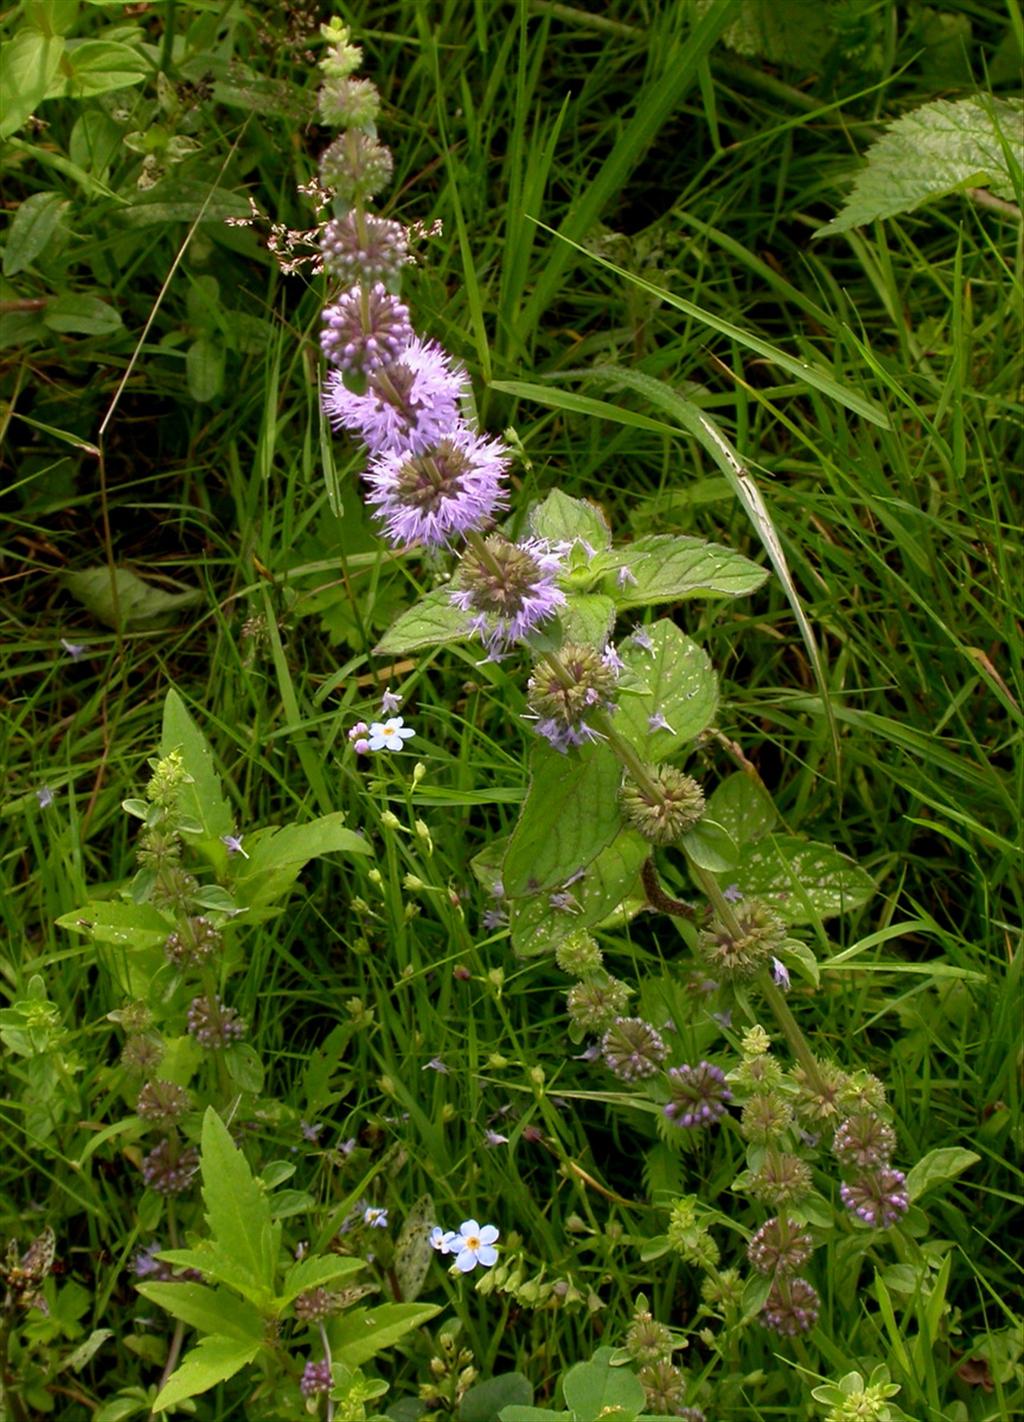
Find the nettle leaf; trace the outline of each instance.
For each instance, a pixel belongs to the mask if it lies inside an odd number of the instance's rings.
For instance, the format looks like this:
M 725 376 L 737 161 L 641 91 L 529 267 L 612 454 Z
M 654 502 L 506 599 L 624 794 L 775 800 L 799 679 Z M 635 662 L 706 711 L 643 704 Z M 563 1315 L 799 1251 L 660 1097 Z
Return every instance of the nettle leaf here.
M 875 887 L 871 877 L 853 861 L 830 845 L 806 841 L 792 835 L 771 835 L 742 848 L 735 867 L 724 872 L 729 883 L 735 883 L 745 896 L 764 899 L 790 925 L 809 923 L 860 908 L 874 895 Z
M 125 568 L 114 568 L 112 577 L 110 568 L 104 565 L 65 573 L 65 583 L 72 596 L 81 603 L 103 624 L 113 628 L 141 628 L 157 626 L 168 621 L 182 608 L 195 605 L 203 599 L 200 590 L 168 591 L 145 581 Z M 116 588 L 116 605 L 112 581 Z
M 155 1282 L 137 1284 L 137 1292 L 201 1333 L 212 1334 L 259 1344 L 264 1334 L 263 1318 L 254 1306 L 238 1299 L 237 1295 L 223 1288 L 213 1289 L 201 1284 L 182 1282 L 164 1283 Z
M 564 642 L 582 643 L 603 648 L 607 641 L 615 620 L 616 612 L 614 601 L 606 595 L 590 593 L 569 593 L 565 607 L 559 613 L 558 621 Z
M 113 944 L 134 949 L 141 949 L 162 946 L 174 926 L 173 920 L 151 904 L 134 904 L 117 901 L 89 902 L 81 908 L 64 915 L 57 920 L 57 925 L 71 931 L 88 934 L 93 941 Z
M 531 785 L 507 849 L 502 874 L 506 895 L 513 898 L 557 888 L 586 866 L 615 836 L 623 824 L 617 796 L 622 771 L 614 754 L 603 744 L 590 744 L 565 755 L 538 740 L 530 754 Z
M 350 1367 L 355 1367 L 395 1344 L 410 1331 L 421 1326 L 442 1311 L 442 1305 L 411 1303 L 384 1304 L 370 1309 L 358 1307 L 326 1325 L 333 1358 Z
M 907 1173 L 906 1188 L 911 1202 L 916 1201 L 934 1187 L 947 1183 L 982 1159 L 977 1153 L 960 1147 L 947 1147 L 932 1150 L 919 1160 Z
M 257 1287 L 262 1286 L 271 1295 L 276 1263 L 278 1231 L 272 1225 L 268 1198 L 255 1179 L 243 1154 L 235 1145 L 227 1128 L 214 1108 L 208 1106 L 203 1119 L 201 1143 L 201 1167 L 206 1218 L 217 1250 L 229 1256 L 250 1276 Z
M 566 1404 L 580 1422 L 595 1422 L 598 1417 L 612 1409 L 634 1416 L 643 1411 L 645 1400 L 644 1389 L 635 1375 L 629 1369 L 611 1366 L 612 1349 L 600 1348 L 591 1361 L 577 1364 L 564 1375 L 562 1386 Z
M 601 509 L 587 501 L 570 497 L 559 490 L 554 490 L 531 511 L 529 518 L 530 530 L 535 536 L 547 539 L 554 543 L 580 540 L 588 545 L 597 553 L 607 550 L 611 544 L 610 528 Z
M 180 753 L 190 781 L 181 788 L 178 798 L 179 813 L 199 822 L 206 839 L 217 840 L 231 832 L 233 823 L 232 815 L 224 794 L 221 779 L 215 767 L 212 749 L 178 693 L 173 688 L 167 691 L 164 706 L 160 751 L 162 757 L 176 750 Z
M 725 829 L 735 843 L 740 846 L 753 842 L 771 831 L 777 822 L 777 814 L 767 791 L 760 782 L 747 773 L 738 771 L 730 775 L 719 784 L 708 799 L 706 813 L 714 821 Z
M 275 1302 L 278 1312 L 303 1292 L 360 1271 L 366 1267 L 364 1261 L 349 1257 L 333 1255 L 306 1257 L 290 1266 L 285 1276 L 282 1289 Z
M 693 741 L 713 720 L 717 706 L 717 679 L 706 653 L 667 619 L 660 619 L 645 630 L 650 640 L 650 650 L 645 650 L 635 639 L 627 639 L 621 649 L 622 659 L 643 690 L 621 697 L 613 725 L 637 748 L 645 761 L 655 763 L 673 754 L 684 745 Z M 656 714 L 662 715 L 671 729 L 651 729 L 648 719 Z
M 634 830 L 624 830 L 587 867 L 581 879 L 570 886 L 571 907 L 556 910 L 550 903 L 550 895 L 542 894 L 512 903 L 510 909 L 511 941 L 516 956 L 524 958 L 553 952 L 564 939 L 579 929 L 589 929 L 603 923 L 628 903 L 637 887 L 642 866 L 650 852 L 650 845 Z
M 467 629 L 467 614 L 454 606 L 451 601 L 451 588 L 441 587 L 431 591 L 398 618 L 374 649 L 376 655 L 397 655 L 457 641 L 468 640 L 471 634 Z
M 206 1337 L 187 1355 L 180 1366 L 157 1396 L 152 1408 L 153 1412 L 161 1412 L 187 1399 L 207 1391 L 219 1383 L 229 1379 L 254 1360 L 262 1345 L 259 1341 L 247 1342 L 234 1338 L 214 1335 Z
M 1019 134 L 1024 111 L 1023 101 L 978 95 L 955 101 L 939 99 L 916 108 L 894 122 L 882 138 L 867 150 L 866 165 L 856 176 L 852 193 L 836 218 L 815 232 L 814 237 L 836 234 L 869 222 L 914 210 L 928 202 L 964 188 L 984 185 L 1005 196 L 1012 197 L 1012 182 L 1003 141 L 1019 153 Z
M 602 555 L 592 563 L 593 570 L 604 572 L 603 590 L 613 598 L 619 611 L 703 595 L 736 597 L 746 595 L 757 589 L 769 577 L 766 570 L 732 549 L 686 535 L 650 535 Z
M 55 192 L 39 192 L 28 197 L 18 207 L 8 230 L 3 256 L 3 274 L 8 277 L 16 275 L 30 266 L 43 251 L 60 225 L 70 203 Z

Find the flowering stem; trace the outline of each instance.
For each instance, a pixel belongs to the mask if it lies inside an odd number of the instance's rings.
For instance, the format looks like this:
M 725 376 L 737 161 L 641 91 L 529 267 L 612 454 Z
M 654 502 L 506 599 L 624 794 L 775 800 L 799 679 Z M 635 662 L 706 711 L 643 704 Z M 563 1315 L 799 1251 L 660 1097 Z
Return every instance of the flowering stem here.
M 332 1366 L 332 1357 L 326 1328 L 322 1319 L 319 1323 L 319 1331 L 325 1360 L 329 1370 Z M 334 1403 L 329 1394 L 326 1405 L 326 1422 L 333 1422 L 335 1412 Z
M 714 909 L 715 914 L 724 926 L 733 934 L 740 934 L 744 930 L 732 906 L 726 898 L 713 874 L 696 864 L 690 855 L 686 854 L 687 861 L 690 871 Z

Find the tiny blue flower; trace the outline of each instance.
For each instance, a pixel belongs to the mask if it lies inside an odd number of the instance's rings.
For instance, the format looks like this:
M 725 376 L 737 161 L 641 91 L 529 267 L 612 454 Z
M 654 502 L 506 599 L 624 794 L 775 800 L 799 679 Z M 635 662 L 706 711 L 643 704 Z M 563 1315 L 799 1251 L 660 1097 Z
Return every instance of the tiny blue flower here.
M 429 1236 L 429 1242 L 432 1247 L 439 1252 L 446 1255 L 450 1253 L 456 1237 L 455 1231 L 445 1231 L 439 1226 L 433 1226 Z
M 397 693 L 393 693 L 389 686 L 382 695 L 381 700 L 381 707 L 382 713 L 386 716 L 391 716 L 398 710 L 401 704 L 401 698 Z
M 371 1206 L 367 1206 L 363 1213 L 363 1220 L 364 1224 L 372 1228 L 386 1228 L 388 1224 L 388 1212 L 386 1208 Z
M 394 717 L 385 722 L 375 722 L 370 725 L 367 744 L 370 751 L 378 751 L 385 748 L 398 751 L 402 749 L 404 740 L 416 734 L 412 728 L 404 726 L 402 717 Z
M 245 859 L 249 859 L 249 855 L 244 849 L 242 845 L 243 835 L 235 836 L 231 834 L 226 834 L 221 837 L 221 841 L 227 849 L 229 855 L 238 854 L 242 855 Z
M 62 638 L 61 645 L 69 657 L 73 662 L 78 662 L 84 654 L 86 649 L 84 644 L 75 644 L 67 640 Z
M 54 800 L 54 793 L 50 787 L 45 785 L 36 790 L 36 797 L 40 808 L 45 809 L 51 806 Z
M 478 1263 L 485 1267 L 490 1267 L 497 1261 L 498 1253 L 494 1246 L 495 1242 L 499 1237 L 499 1230 L 491 1225 L 480 1226 L 476 1220 L 472 1219 L 462 1222 L 458 1234 L 453 1236 L 447 1252 L 456 1253 L 455 1266 L 461 1273 L 469 1273 Z
M 787 967 L 777 957 L 773 957 L 771 965 L 772 971 L 772 976 L 775 984 L 787 991 L 790 987 L 790 976 Z

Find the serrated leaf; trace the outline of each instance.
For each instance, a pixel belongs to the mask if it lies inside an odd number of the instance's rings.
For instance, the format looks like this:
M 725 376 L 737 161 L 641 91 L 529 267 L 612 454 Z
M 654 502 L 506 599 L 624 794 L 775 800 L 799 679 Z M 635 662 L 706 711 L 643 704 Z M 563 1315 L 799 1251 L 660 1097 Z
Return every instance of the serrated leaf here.
M 56 921 L 59 926 L 74 932 L 86 933 L 95 941 L 136 949 L 163 946 L 174 924 L 151 904 L 133 904 L 116 901 L 89 902 L 81 908 L 64 915 Z
M 616 612 L 614 601 L 606 595 L 589 593 L 570 593 L 558 619 L 562 634 L 562 641 L 604 647 L 614 623 Z
M 250 910 L 246 922 L 259 922 L 284 901 L 302 869 L 309 860 L 336 852 L 365 855 L 372 852 L 366 839 L 344 826 L 344 814 L 337 812 L 303 824 L 281 828 L 267 827 L 246 840 L 249 859 L 233 859 L 232 893 L 239 906 Z
M 57 333 L 91 335 L 105 335 L 121 329 L 123 323 L 119 313 L 100 298 L 83 294 L 66 292 L 48 302 L 43 312 L 43 321 L 47 328 Z
M 735 882 L 744 896 L 764 899 L 789 924 L 803 924 L 857 909 L 869 901 L 876 890 L 870 876 L 853 861 L 830 845 L 806 841 L 790 835 L 770 835 L 742 848 L 736 868 L 727 871 L 729 882 Z
M 187 1399 L 207 1391 L 217 1384 L 230 1378 L 254 1360 L 262 1345 L 258 1342 L 245 1342 L 230 1337 L 210 1336 L 203 1339 L 188 1355 L 157 1396 L 152 1408 L 153 1412 L 161 1412 Z
M 160 748 L 161 756 L 167 756 L 173 751 L 179 752 L 190 781 L 181 787 L 178 796 L 179 813 L 199 821 L 206 839 L 215 841 L 231 832 L 233 823 L 231 812 L 224 794 L 220 777 L 215 767 L 212 749 L 176 690 L 170 688 L 165 697 Z
M 470 638 L 467 614 L 452 605 L 450 588 L 443 587 L 432 590 L 398 618 L 374 649 L 375 655 L 397 655 Z
M 867 150 L 865 166 L 856 176 L 852 193 L 836 218 L 815 232 L 814 237 L 836 234 L 872 221 L 915 210 L 927 202 L 968 187 L 985 185 L 1011 196 L 1012 188 L 1003 139 L 1016 155 L 1018 164 L 1024 164 L 1024 145 L 1019 141 L 1024 110 L 1023 101 L 978 95 L 955 101 L 941 99 L 919 106 L 892 123 L 884 136 Z
M 835 35 L 827 7 L 818 0 L 741 0 L 738 16 L 722 32 L 722 43 L 745 57 L 758 57 L 804 70 L 816 69 L 833 44 Z M 710 0 L 696 0 L 698 13 L 709 8 Z
M 717 679 L 705 652 L 667 619 L 661 619 L 644 629 L 651 646 L 647 650 L 634 639 L 627 639 L 620 650 L 623 661 L 643 690 L 622 695 L 614 719 L 614 727 L 635 746 L 645 761 L 655 764 L 694 740 L 713 720 L 717 706 Z M 650 718 L 658 714 L 662 715 L 671 729 L 651 729 Z
M 510 925 L 513 950 L 518 957 L 530 957 L 553 952 L 560 942 L 578 929 L 592 928 L 604 922 L 626 902 L 637 886 L 642 866 L 650 851 L 650 845 L 635 831 L 625 830 L 589 864 L 582 878 L 570 887 L 573 903 L 571 909 L 559 910 L 551 908 L 547 895 L 511 902 Z
M 391 1303 L 368 1309 L 361 1307 L 347 1311 L 344 1316 L 331 1322 L 327 1327 L 332 1356 L 349 1367 L 357 1367 L 393 1345 L 412 1330 L 420 1326 L 441 1312 L 441 1305 L 412 1303 Z
M 126 629 L 152 627 L 168 620 L 177 612 L 202 601 L 202 594 L 197 590 L 171 592 L 146 582 L 125 568 L 113 569 L 117 593 L 116 606 L 112 589 L 111 571 L 105 565 L 66 573 L 65 583 L 72 596 L 89 610 L 97 620 L 115 629 L 120 625 Z
M 253 1305 L 238 1299 L 237 1295 L 224 1288 L 213 1289 L 205 1285 L 187 1282 L 144 1282 L 135 1286 L 140 1294 L 201 1333 L 218 1335 L 242 1341 L 260 1343 L 264 1330 L 261 1315 Z
M 66 46 L 70 72 L 67 84 L 67 94 L 73 98 L 89 97 L 138 84 L 153 73 L 154 66 L 138 49 L 117 40 L 88 40 L 72 41 Z
M 47 94 L 58 71 L 65 46 L 61 36 L 44 36 L 39 29 L 25 27 L 0 45 L 0 140 L 8 138 L 20 128 Z
M 267 1196 L 256 1181 L 243 1154 L 235 1145 L 224 1123 L 213 1107 L 208 1107 L 203 1118 L 201 1150 L 202 1191 L 206 1217 L 216 1249 L 227 1256 L 252 1278 L 253 1283 L 271 1292 L 276 1260 L 275 1231 L 272 1226 Z
M 777 822 L 777 815 L 768 793 L 758 780 L 743 771 L 737 771 L 719 783 L 707 801 L 707 815 L 727 831 L 735 843 L 740 846 L 753 842 L 771 831 Z
M 70 203 L 55 192 L 39 192 L 25 199 L 17 209 L 6 235 L 6 243 L 3 254 L 3 274 L 8 277 L 16 275 L 30 266 L 42 252 L 58 227 Z
M 964 1171 L 978 1162 L 981 1158 L 977 1153 L 960 1147 L 948 1147 L 931 1150 L 907 1171 L 906 1187 L 909 1198 L 913 1203 L 935 1186 L 951 1181 Z
M 276 1311 L 280 1311 L 302 1293 L 358 1272 L 366 1267 L 362 1260 L 338 1255 L 307 1257 L 291 1265 L 286 1273 L 281 1292 L 275 1302 Z
M 611 532 L 603 512 L 595 505 L 583 500 L 573 498 L 555 489 L 531 511 L 529 518 L 530 528 L 534 535 L 555 543 L 581 540 L 598 553 L 610 548 Z
M 623 824 L 617 796 L 622 772 L 615 755 L 604 744 L 591 744 L 563 755 L 539 739 L 530 753 L 530 789 L 511 837 L 501 873 L 506 895 L 512 898 L 554 890 L 584 867 L 613 839 Z
M 613 598 L 619 611 L 700 596 L 744 596 L 757 589 L 768 577 L 767 571 L 734 550 L 690 536 L 657 534 L 646 536 L 600 557 L 592 566 L 605 572 L 604 589 Z M 623 581 L 622 569 L 632 576 L 635 582 Z

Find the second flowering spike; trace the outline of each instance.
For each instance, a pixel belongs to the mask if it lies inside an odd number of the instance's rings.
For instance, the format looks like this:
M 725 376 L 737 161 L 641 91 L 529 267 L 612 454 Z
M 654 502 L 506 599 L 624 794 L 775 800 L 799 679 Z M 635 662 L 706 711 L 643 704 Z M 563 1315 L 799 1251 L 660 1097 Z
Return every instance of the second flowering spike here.
M 499 441 L 476 435 L 466 425 L 460 425 L 422 451 L 390 452 L 375 456 L 364 476 L 370 488 L 368 498 L 391 541 L 398 545 L 419 542 L 435 547 L 448 545 L 454 537 L 478 530 L 490 521 L 495 511 L 506 506 L 504 480 L 508 464 L 507 448 Z

